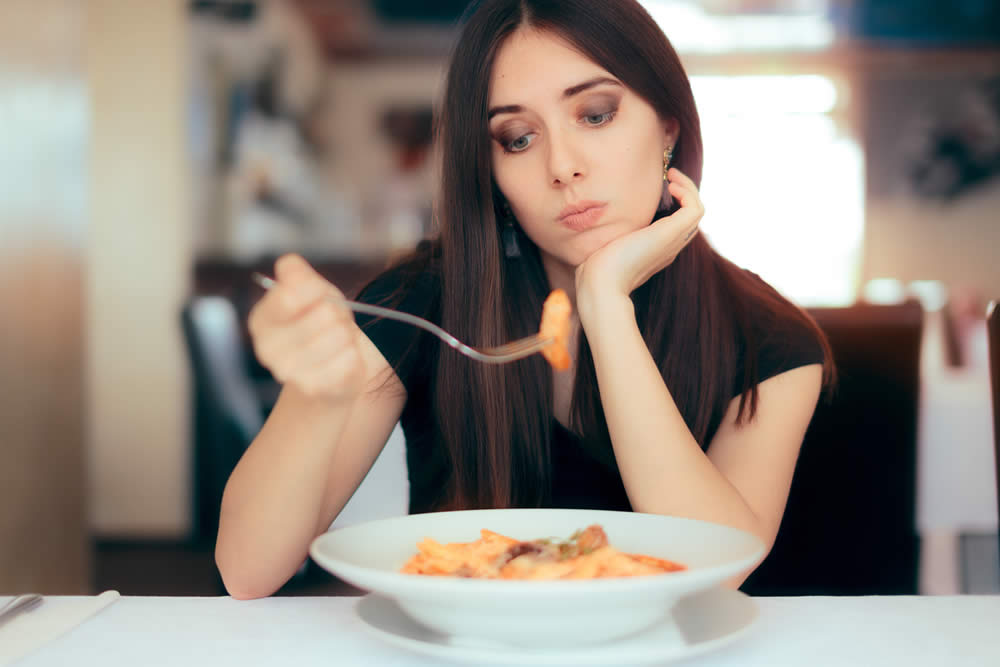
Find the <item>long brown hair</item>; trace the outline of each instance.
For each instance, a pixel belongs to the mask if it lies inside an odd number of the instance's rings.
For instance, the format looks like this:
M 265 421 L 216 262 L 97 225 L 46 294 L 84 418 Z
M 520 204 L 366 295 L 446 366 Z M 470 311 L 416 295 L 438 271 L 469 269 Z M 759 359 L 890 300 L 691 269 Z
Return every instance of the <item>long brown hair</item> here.
M 439 273 L 441 325 L 461 339 L 479 345 L 495 345 L 535 332 L 549 286 L 537 248 L 521 235 L 522 257 L 505 260 L 500 234 L 500 199 L 492 174 L 487 112 L 491 68 L 501 43 L 520 27 L 527 26 L 560 36 L 643 98 L 664 118 L 675 118 L 680 126 L 672 163 L 699 184 L 702 170 L 702 146 L 699 117 L 686 73 L 669 41 L 645 10 L 633 0 L 485 0 L 470 12 L 453 53 L 435 129 L 440 163 L 440 190 L 435 212 L 439 237 L 415 257 L 413 262 Z M 832 370 L 827 342 L 811 318 L 752 275 L 723 259 L 700 234 L 661 272 L 632 294 L 639 328 L 688 427 L 702 447 L 717 428 L 736 387 L 741 388 L 740 420 L 756 414 L 758 372 L 755 362 L 759 345 L 748 318 L 798 319 L 814 332 L 825 353 L 827 378 Z M 553 423 L 552 370 L 540 356 L 501 366 L 475 363 L 442 345 L 435 376 L 434 420 L 451 463 L 451 474 L 439 500 L 438 509 L 544 505 L 551 489 L 550 442 Z M 585 336 L 581 334 L 571 408 L 571 427 L 594 456 L 614 466 L 610 437 L 598 391 L 594 363 Z M 740 349 L 746 362 L 738 379 Z

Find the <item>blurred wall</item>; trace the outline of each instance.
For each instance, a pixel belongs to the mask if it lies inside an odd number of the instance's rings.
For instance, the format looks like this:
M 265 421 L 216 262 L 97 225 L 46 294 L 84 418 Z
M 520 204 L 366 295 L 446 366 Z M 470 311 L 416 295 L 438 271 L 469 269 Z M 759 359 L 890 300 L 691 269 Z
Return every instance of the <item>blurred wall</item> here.
M 32 591 L 44 593 L 89 593 L 91 560 L 86 517 L 87 506 L 83 420 L 82 280 L 85 266 L 87 103 L 82 63 L 83 5 L 76 0 L 3 0 L 0 4 L 0 222 L 0 506 L 0 595 Z
M 330 138 L 338 157 L 330 161 L 326 177 L 355 195 L 362 202 L 377 201 L 385 196 L 385 175 L 393 173 L 398 159 L 394 147 L 381 126 L 382 114 L 391 109 L 431 109 L 442 93 L 445 59 L 425 58 L 404 62 L 393 60 L 388 62 L 334 63 L 329 66 L 327 78 L 328 109 L 321 121 L 324 134 Z M 433 173 L 430 169 L 421 171 L 421 184 L 429 193 L 434 188 Z
M 922 279 L 940 280 L 953 289 L 975 289 L 984 298 L 1000 298 L 1000 148 L 1000 59 L 995 51 L 955 51 L 913 50 L 895 58 L 886 57 L 860 73 L 857 89 L 865 143 L 867 184 L 864 279 L 891 277 L 907 282 Z
M 181 537 L 189 530 L 189 379 L 180 328 L 180 307 L 188 291 L 191 262 L 191 215 L 187 129 L 187 4 L 179 0 L 132 2 L 125 0 L 89 0 L 87 7 L 87 73 L 93 116 L 91 141 L 89 253 L 86 285 L 87 434 L 91 472 L 90 516 L 93 529 L 101 536 Z
M 1000 299 L 1000 183 L 974 191 L 953 203 L 927 202 L 911 197 L 875 198 L 867 202 L 866 219 L 864 280 L 886 277 L 898 278 L 905 283 L 915 280 L 940 280 L 951 288 L 973 289 L 986 299 Z

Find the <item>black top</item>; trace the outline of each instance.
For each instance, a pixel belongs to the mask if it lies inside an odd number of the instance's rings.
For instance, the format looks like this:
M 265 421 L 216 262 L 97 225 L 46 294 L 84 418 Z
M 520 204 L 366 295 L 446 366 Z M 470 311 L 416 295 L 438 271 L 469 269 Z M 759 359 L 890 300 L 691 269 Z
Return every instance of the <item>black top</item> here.
M 435 436 L 432 414 L 432 401 L 436 362 L 441 343 L 436 337 L 412 325 L 356 313 L 356 321 L 396 372 L 409 395 L 400 420 L 405 437 L 407 465 L 410 485 L 409 512 L 416 513 L 431 511 L 449 475 L 443 447 Z M 553 418 L 551 443 L 552 479 L 551 506 L 561 508 L 632 510 L 617 466 L 600 461 L 582 447 L 578 437 Z M 758 382 L 798 367 L 823 362 L 823 350 L 813 333 L 800 322 L 756 322 L 760 347 L 757 362 Z M 392 307 L 440 323 L 439 280 L 431 274 L 407 275 L 403 267 L 384 272 L 358 296 L 358 301 L 381 305 L 405 283 L 402 301 L 389 303 Z M 732 395 L 739 396 L 743 361 L 741 357 Z M 707 447 L 718 428 L 712 426 L 702 446 Z

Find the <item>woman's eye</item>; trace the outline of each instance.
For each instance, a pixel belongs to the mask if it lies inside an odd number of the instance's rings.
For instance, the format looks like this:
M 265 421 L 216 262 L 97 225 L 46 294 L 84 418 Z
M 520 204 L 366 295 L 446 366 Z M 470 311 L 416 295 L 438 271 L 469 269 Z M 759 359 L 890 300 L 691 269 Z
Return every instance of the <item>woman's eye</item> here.
M 603 125 L 609 122 L 614 118 L 615 110 L 610 110 L 606 112 L 595 114 L 586 114 L 583 118 L 584 123 L 591 126 L 598 126 Z
M 520 136 L 510 141 L 506 141 L 503 145 L 506 152 L 520 152 L 526 149 L 530 144 L 533 139 L 534 135 L 533 133 L 529 133 Z

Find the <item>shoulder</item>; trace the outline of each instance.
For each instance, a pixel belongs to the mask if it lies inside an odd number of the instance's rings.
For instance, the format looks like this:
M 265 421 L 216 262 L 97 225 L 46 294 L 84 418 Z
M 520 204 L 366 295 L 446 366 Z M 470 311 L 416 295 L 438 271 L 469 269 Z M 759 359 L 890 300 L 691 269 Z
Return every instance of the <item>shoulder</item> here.
M 437 306 L 440 294 L 440 275 L 436 268 L 433 256 L 427 252 L 427 246 L 420 246 L 416 252 L 391 266 L 382 272 L 360 290 L 356 299 L 364 303 L 388 307 L 431 319 Z M 358 315 L 359 325 L 375 318 Z
M 752 292 L 761 294 L 759 299 L 750 299 L 746 305 L 744 326 L 739 347 L 741 371 L 748 371 L 759 383 L 789 370 L 813 364 L 823 364 L 826 358 L 823 334 L 807 312 L 782 296 L 759 276 L 747 270 L 747 280 L 757 288 Z M 741 372 L 735 394 L 742 393 Z
M 419 249 L 416 253 L 384 271 L 359 291 L 356 301 L 391 308 L 440 324 L 440 275 L 434 264 L 433 257 Z M 392 319 L 355 312 L 355 320 L 360 329 L 377 348 L 396 373 L 410 395 L 427 378 L 437 350 L 432 334 L 412 325 Z

